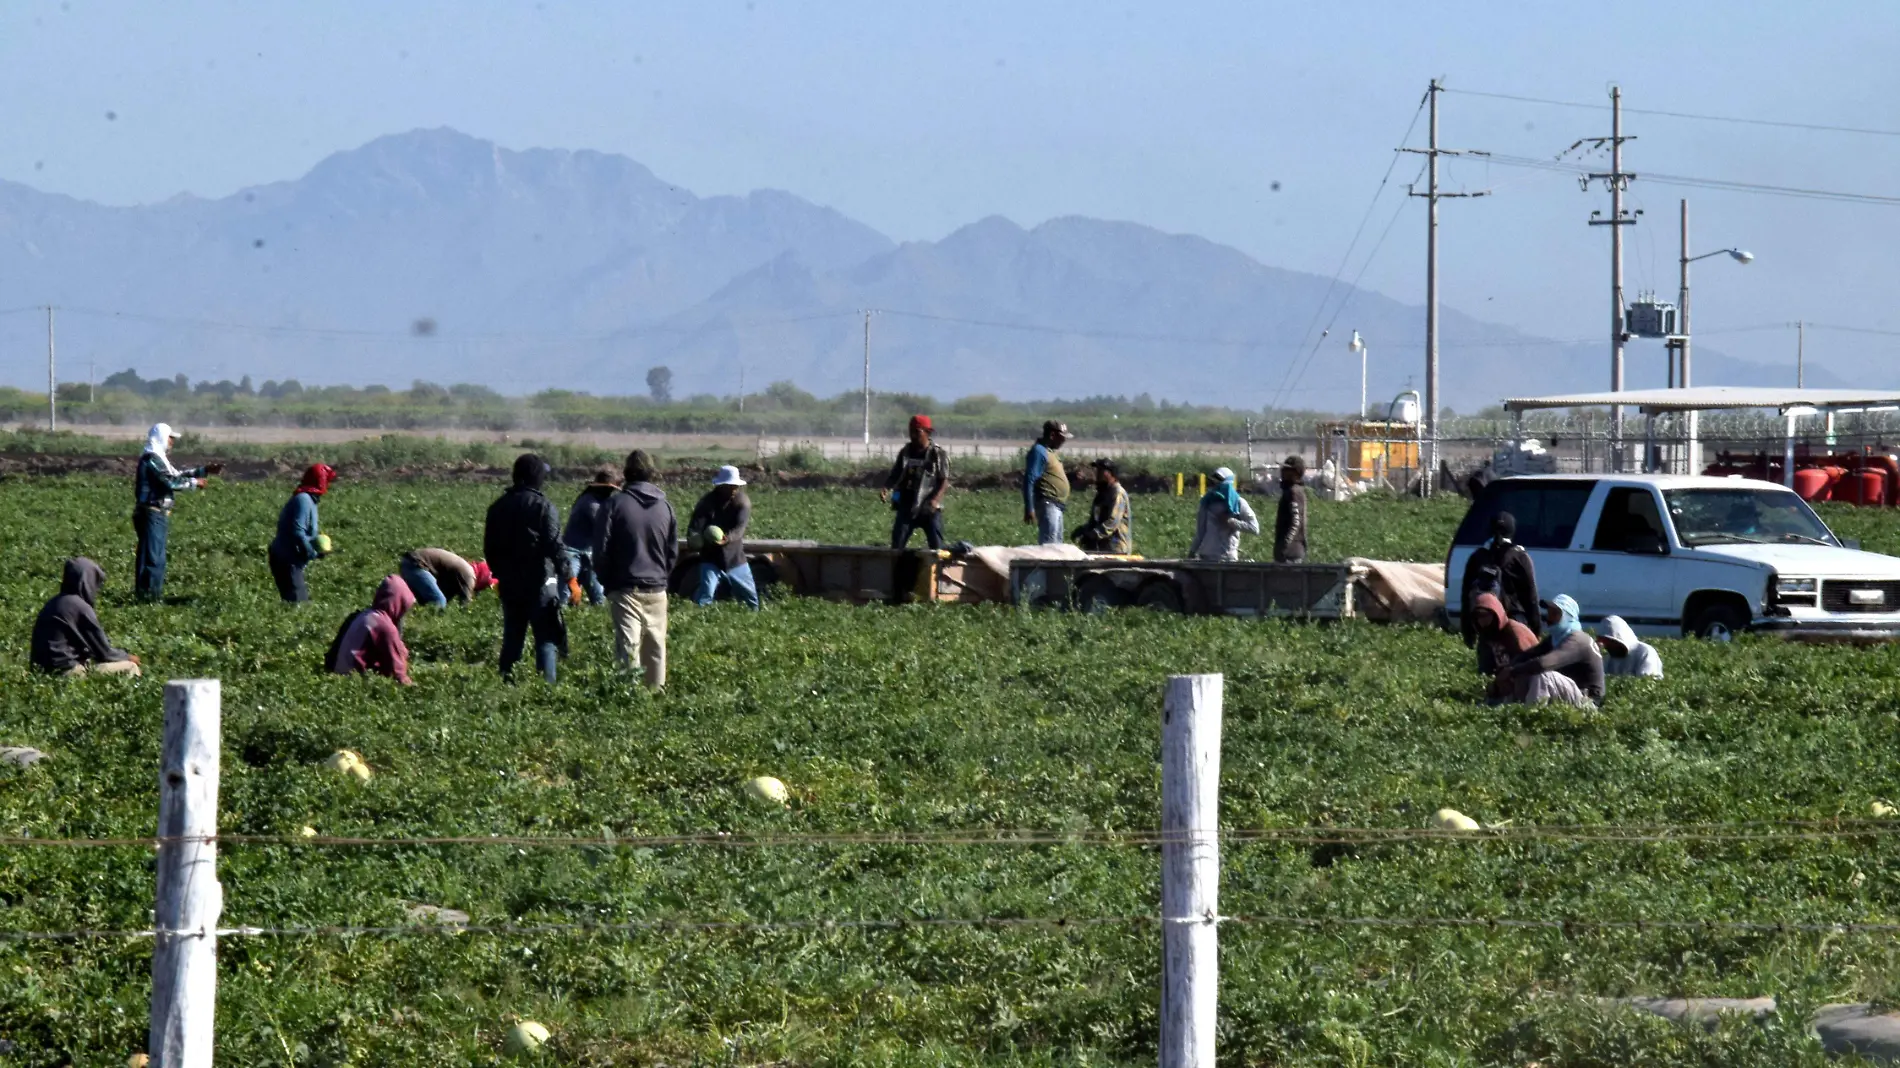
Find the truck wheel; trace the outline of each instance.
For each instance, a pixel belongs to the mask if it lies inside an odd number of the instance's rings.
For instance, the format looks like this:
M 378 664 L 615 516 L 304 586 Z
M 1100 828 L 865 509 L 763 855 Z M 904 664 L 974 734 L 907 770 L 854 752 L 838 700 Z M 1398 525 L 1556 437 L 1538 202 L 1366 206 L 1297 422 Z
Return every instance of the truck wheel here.
M 1085 579 L 1077 589 L 1075 604 L 1076 610 L 1090 614 L 1100 614 L 1110 609 L 1125 607 L 1130 603 L 1129 595 L 1106 576 L 1096 575 Z
M 1136 598 L 1136 604 L 1140 607 L 1180 614 L 1185 614 L 1186 608 L 1185 599 L 1173 581 L 1163 578 L 1150 581 L 1141 587 Z
M 1747 629 L 1749 620 L 1746 612 L 1732 602 L 1720 601 L 1702 607 L 1691 620 L 1690 633 L 1699 638 L 1719 642 L 1727 642 Z

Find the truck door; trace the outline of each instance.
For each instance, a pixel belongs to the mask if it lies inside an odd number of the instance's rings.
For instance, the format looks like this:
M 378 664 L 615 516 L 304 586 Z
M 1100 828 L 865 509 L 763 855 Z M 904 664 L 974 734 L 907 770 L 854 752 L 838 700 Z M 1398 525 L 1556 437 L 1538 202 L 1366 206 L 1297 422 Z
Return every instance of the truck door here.
M 1588 479 L 1516 477 L 1494 481 L 1474 503 L 1456 534 L 1447 562 L 1447 610 L 1454 624 L 1462 623 L 1464 571 L 1473 551 L 1489 539 L 1492 518 L 1500 512 L 1510 512 L 1516 521 L 1516 542 L 1530 552 L 1541 597 L 1572 591 L 1569 584 L 1578 573 L 1578 565 L 1570 559 L 1580 554 L 1572 552 L 1582 516 L 1598 484 Z
M 1593 623 L 1609 615 L 1619 615 L 1640 633 L 1675 634 L 1680 627 L 1668 530 L 1655 489 L 1647 485 L 1609 485 L 1592 531 L 1579 532 L 1575 595 L 1585 620 Z

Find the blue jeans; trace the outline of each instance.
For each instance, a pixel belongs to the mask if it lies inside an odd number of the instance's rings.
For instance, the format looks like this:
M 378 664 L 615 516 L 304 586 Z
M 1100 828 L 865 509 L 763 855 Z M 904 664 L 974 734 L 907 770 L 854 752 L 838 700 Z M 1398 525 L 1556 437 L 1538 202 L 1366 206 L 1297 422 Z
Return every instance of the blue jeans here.
M 305 575 L 305 565 L 292 563 L 278 554 L 275 550 L 269 550 L 267 554 L 270 571 L 281 598 L 286 603 L 295 604 L 307 602 L 310 598 Z
M 525 602 L 503 598 L 502 602 L 503 626 L 500 671 L 505 681 L 511 681 L 515 664 L 521 659 L 529 632 L 533 633 L 536 665 L 549 684 L 556 682 L 558 659 L 566 653 L 567 641 L 565 625 L 559 601 L 534 600 Z
M 419 605 L 443 608 L 447 606 L 447 599 L 432 573 L 421 567 L 409 559 L 405 558 L 399 562 L 399 572 L 401 577 L 408 586 Z
M 934 510 L 925 515 L 912 517 L 906 510 L 897 512 L 893 521 L 892 538 L 892 549 L 906 549 L 914 533 L 920 530 L 924 533 L 928 547 L 933 550 L 942 548 L 943 538 L 943 516 L 941 510 Z
M 732 596 L 754 610 L 760 609 L 760 600 L 749 563 L 742 563 L 736 568 L 725 570 L 713 564 L 702 562 L 699 566 L 699 577 L 694 598 L 696 604 L 703 606 L 713 604 L 722 580 L 730 586 Z
M 1046 545 L 1063 543 L 1065 510 L 1063 502 L 1038 499 L 1036 503 L 1035 517 L 1037 522 L 1038 544 Z
M 565 549 L 568 559 L 568 570 L 575 576 L 582 587 L 589 604 L 599 606 L 606 602 L 606 593 L 594 568 L 592 551 L 569 547 Z
M 138 536 L 135 570 L 136 593 L 140 600 L 157 601 L 161 599 L 166 573 L 169 514 L 158 509 L 138 508 L 134 514 L 134 526 Z

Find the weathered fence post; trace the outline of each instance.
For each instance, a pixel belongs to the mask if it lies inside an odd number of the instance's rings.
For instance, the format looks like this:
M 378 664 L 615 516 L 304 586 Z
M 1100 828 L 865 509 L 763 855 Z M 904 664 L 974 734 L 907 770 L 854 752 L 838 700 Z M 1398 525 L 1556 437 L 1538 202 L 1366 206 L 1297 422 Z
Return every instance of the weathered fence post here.
M 222 890 L 216 875 L 216 843 L 221 741 L 221 688 L 217 679 L 169 681 L 164 690 L 164 719 L 161 764 L 153 988 L 148 1044 L 152 1068 L 210 1068 L 213 1062 L 216 976 L 216 931 L 222 910 Z
M 1169 676 L 1165 690 L 1162 731 L 1162 994 L 1159 1061 L 1161 1068 L 1213 1068 L 1218 987 L 1218 887 L 1220 868 L 1218 831 L 1223 675 Z

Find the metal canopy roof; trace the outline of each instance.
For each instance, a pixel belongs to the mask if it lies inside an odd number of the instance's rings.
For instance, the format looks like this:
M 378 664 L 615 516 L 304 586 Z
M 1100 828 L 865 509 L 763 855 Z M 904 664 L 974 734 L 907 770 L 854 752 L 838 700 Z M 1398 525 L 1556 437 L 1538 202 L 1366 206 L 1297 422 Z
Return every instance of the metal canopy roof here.
M 1502 403 L 1507 411 L 1518 412 L 1541 409 L 1620 405 L 1655 412 L 1758 408 L 1788 409 L 1804 407 L 1823 411 L 1900 406 L 1900 390 L 1871 390 L 1712 386 L 1680 389 L 1656 389 L 1582 393 L 1507 399 Z

